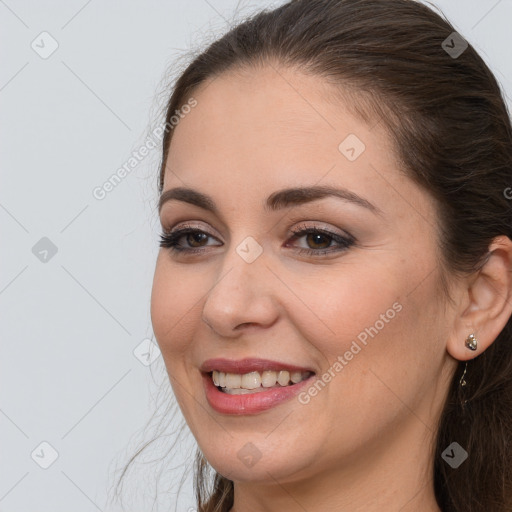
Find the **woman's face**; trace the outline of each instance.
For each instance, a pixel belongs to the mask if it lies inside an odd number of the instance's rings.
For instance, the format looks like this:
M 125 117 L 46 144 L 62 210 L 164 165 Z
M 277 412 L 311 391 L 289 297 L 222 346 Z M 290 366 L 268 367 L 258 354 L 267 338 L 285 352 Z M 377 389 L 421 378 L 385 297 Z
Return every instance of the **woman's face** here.
M 328 471 L 353 475 L 388 457 L 395 467 L 409 468 L 411 459 L 429 461 L 428 451 L 453 367 L 445 349 L 450 330 L 450 310 L 440 294 L 435 204 L 428 194 L 399 172 L 383 122 L 368 125 L 352 116 L 323 80 L 288 69 L 268 67 L 221 75 L 192 94 L 198 104 L 175 126 L 165 172 L 164 193 L 181 187 L 209 197 L 209 201 L 193 205 L 193 194 L 167 195 L 159 214 L 164 231 L 197 230 L 177 237 L 178 252 L 163 246 L 158 255 L 152 293 L 151 315 L 154 329 L 179 405 L 204 455 L 217 471 L 234 481 L 291 482 Z M 341 191 L 338 196 L 285 190 L 327 187 Z M 215 387 L 210 370 L 217 369 L 228 375 L 215 375 L 216 382 L 235 389 L 221 391 Z M 315 374 L 291 387 L 283 384 L 309 375 Z M 240 391 L 237 386 L 257 389 L 250 392 Z

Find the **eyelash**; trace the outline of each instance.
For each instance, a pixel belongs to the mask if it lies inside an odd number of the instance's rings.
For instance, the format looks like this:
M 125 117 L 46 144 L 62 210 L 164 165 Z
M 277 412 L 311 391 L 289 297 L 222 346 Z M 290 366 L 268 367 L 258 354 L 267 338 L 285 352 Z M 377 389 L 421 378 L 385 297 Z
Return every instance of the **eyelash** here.
M 328 248 L 320 250 L 299 248 L 297 250 L 300 255 L 321 256 L 330 253 L 340 252 L 346 250 L 355 243 L 355 239 L 351 236 L 345 237 L 327 230 L 304 225 L 300 225 L 296 229 L 292 230 L 293 235 L 290 240 L 296 240 L 307 234 L 319 234 L 331 238 L 334 242 L 338 243 L 340 247 L 336 249 Z M 205 231 L 189 226 L 184 227 L 169 233 L 164 232 L 160 236 L 160 247 L 167 248 L 175 253 L 199 254 L 203 252 L 207 246 L 194 249 L 184 248 L 177 242 L 184 236 L 190 234 L 204 234 L 211 238 L 215 238 Z

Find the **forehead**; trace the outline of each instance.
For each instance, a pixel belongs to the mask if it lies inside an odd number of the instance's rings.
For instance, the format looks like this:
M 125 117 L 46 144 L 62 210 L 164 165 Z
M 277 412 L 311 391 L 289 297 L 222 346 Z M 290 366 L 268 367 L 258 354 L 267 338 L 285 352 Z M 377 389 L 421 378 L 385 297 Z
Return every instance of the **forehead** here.
M 369 123 L 353 114 L 355 108 L 342 100 L 350 101 L 350 95 L 339 94 L 321 78 L 286 69 L 268 67 L 220 75 L 195 90 L 193 96 L 198 103 L 175 127 L 169 150 L 164 177 L 164 192 L 175 187 L 187 187 L 209 195 L 219 207 L 223 219 L 230 219 L 237 223 L 254 222 L 262 215 L 268 215 L 263 205 L 277 190 L 322 185 L 344 189 L 366 199 L 383 212 L 383 217 L 395 224 L 397 231 L 417 232 L 437 225 L 436 206 L 434 198 L 405 175 L 401 168 L 384 123 Z
M 245 179 L 256 178 L 265 171 L 272 171 L 277 179 L 291 172 L 315 180 L 316 172 L 324 174 L 336 164 L 353 169 L 362 167 L 357 161 L 349 161 L 340 149 L 340 144 L 347 140 L 358 143 L 357 151 L 364 147 L 365 157 L 373 152 L 380 155 L 380 164 L 386 154 L 391 158 L 391 148 L 387 133 L 380 126 L 376 128 L 353 115 L 353 106 L 347 103 L 335 87 L 320 77 L 304 74 L 296 70 L 272 66 L 249 68 L 226 73 L 209 80 L 193 92 L 198 105 L 181 119 L 174 129 L 166 167 L 180 176 L 184 173 L 192 180 L 207 179 L 213 169 L 238 170 L 237 176 L 243 175 Z M 173 179 L 172 173 L 166 173 L 165 180 Z
M 432 227 L 437 224 L 435 199 L 406 176 L 385 123 L 367 117 L 365 122 L 355 111 L 368 115 L 368 104 L 354 105 L 356 95 L 350 90 L 344 91 L 320 77 L 303 73 L 295 69 L 267 66 L 224 73 L 203 84 L 192 93 L 198 104 L 175 126 L 169 150 L 164 177 L 164 190 L 179 186 L 196 188 L 213 196 L 230 211 L 259 211 L 264 199 L 277 190 L 298 186 L 324 185 L 344 188 L 366 198 L 391 217 L 404 218 L 410 215 L 430 218 Z

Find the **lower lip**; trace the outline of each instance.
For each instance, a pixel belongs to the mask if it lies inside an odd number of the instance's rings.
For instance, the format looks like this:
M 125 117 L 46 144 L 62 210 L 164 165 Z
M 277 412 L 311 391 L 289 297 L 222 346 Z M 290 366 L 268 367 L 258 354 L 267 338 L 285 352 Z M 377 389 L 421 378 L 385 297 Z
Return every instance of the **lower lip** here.
M 219 413 L 237 415 L 256 414 L 269 409 L 279 404 L 296 396 L 302 389 L 310 384 L 315 375 L 312 375 L 299 383 L 279 388 L 271 388 L 267 391 L 256 392 L 251 394 L 233 395 L 219 391 L 213 382 L 211 375 L 202 373 L 207 401 L 213 409 Z

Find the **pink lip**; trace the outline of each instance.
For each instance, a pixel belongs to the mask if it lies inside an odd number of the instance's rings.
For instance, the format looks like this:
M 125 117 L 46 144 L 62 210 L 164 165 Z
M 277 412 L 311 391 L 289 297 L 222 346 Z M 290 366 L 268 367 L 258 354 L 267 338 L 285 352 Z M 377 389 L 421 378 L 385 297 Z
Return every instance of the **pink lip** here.
M 231 360 L 222 358 L 208 359 L 201 365 L 200 369 L 204 374 L 215 370 L 227 373 L 237 373 L 241 374 L 248 373 L 252 371 L 257 371 L 261 372 L 265 370 L 280 371 L 278 370 L 299 371 L 304 372 L 309 371 L 315 373 L 312 368 L 296 366 L 281 362 L 257 358 L 247 358 L 239 360 Z
M 290 399 L 295 396 L 306 386 L 310 385 L 314 376 L 313 375 L 297 384 L 292 385 L 280 388 L 269 388 L 269 390 L 251 394 L 239 395 L 231 395 L 218 390 L 209 374 L 202 373 L 207 401 L 214 410 L 223 414 L 239 415 L 256 414 L 262 412 L 275 406 L 282 402 Z
M 277 370 L 300 371 L 314 371 L 307 368 L 266 360 L 253 358 L 236 361 L 223 359 L 211 359 L 205 362 L 201 368 L 205 392 L 208 403 L 214 410 L 222 414 L 243 415 L 260 413 L 296 396 L 302 389 L 311 384 L 314 374 L 299 383 L 288 386 L 271 388 L 266 391 L 241 395 L 233 395 L 222 392 L 214 385 L 210 372 L 214 370 L 233 373 L 248 373 L 252 371 Z

